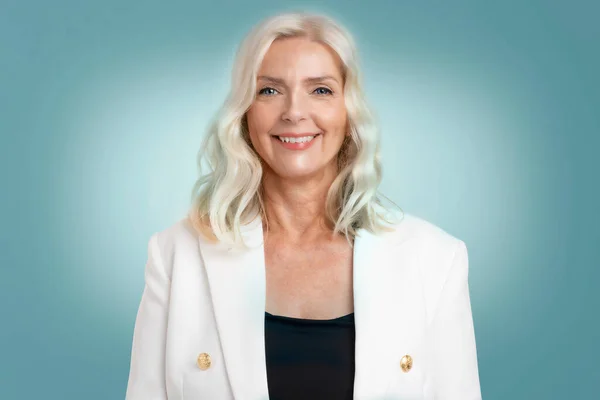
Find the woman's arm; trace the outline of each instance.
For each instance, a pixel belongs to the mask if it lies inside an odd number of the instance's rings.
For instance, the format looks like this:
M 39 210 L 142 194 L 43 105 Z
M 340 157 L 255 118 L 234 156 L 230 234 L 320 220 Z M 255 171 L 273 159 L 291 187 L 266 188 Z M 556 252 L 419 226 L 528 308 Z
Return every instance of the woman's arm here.
M 167 400 L 165 373 L 165 345 L 170 289 L 170 279 L 165 271 L 159 251 L 157 233 L 150 238 L 148 245 L 148 256 L 145 271 L 145 285 L 136 318 L 132 345 L 130 369 L 126 394 L 126 400 Z
M 478 400 L 482 399 L 480 387 L 476 346 L 468 283 L 468 271 L 469 267 L 467 247 L 462 240 L 457 245 L 451 266 L 440 296 L 432 322 L 433 353 L 434 397 L 438 400 Z

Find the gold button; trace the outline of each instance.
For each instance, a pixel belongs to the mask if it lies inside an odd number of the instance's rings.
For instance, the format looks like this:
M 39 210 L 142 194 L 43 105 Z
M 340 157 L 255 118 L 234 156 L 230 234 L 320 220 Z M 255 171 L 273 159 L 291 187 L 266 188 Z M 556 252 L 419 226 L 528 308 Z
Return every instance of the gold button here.
M 407 372 L 411 369 L 413 364 L 413 360 L 411 356 L 410 355 L 406 355 L 402 357 L 400 364 L 401 368 L 403 372 Z
M 198 367 L 202 370 L 207 370 L 211 365 L 211 359 L 209 354 L 205 353 L 200 353 L 197 359 L 197 363 Z

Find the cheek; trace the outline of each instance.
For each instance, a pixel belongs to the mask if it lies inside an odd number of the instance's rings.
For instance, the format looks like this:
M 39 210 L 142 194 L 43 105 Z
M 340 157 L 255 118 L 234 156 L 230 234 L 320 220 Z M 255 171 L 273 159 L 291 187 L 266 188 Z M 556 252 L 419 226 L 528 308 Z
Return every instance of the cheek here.
M 269 132 L 273 124 L 274 120 L 274 114 L 272 108 L 261 104 L 253 106 L 247 113 L 248 128 L 252 137 L 253 136 L 255 137 L 262 134 Z
M 272 116 L 265 107 L 259 107 L 253 106 L 247 113 L 247 122 L 249 138 L 251 144 L 255 151 L 263 158 L 268 156 L 270 145 L 267 141 L 270 141 L 270 137 L 269 133 L 272 127 Z
M 347 117 L 347 113 L 345 107 L 339 105 L 335 105 L 331 107 L 324 107 L 318 110 L 316 114 L 317 122 L 321 124 L 324 129 L 335 132 L 340 131 L 345 131 Z
M 257 133 L 262 131 L 263 127 L 261 125 L 262 118 L 260 117 L 260 113 L 255 109 L 250 109 L 247 114 L 247 122 L 248 132 L 251 140 L 256 147 Z

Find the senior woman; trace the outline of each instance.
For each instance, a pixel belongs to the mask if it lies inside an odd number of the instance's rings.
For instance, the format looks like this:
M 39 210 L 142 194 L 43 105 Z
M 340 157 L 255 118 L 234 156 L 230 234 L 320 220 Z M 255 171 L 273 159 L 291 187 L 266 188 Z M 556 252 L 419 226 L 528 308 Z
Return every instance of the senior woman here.
M 346 30 L 327 16 L 290 12 L 265 19 L 250 32 L 238 52 L 233 71 L 231 92 L 208 132 L 199 161 L 207 160 L 212 171 L 200 177 L 194 189 L 194 204 L 188 216 L 150 237 L 144 289 L 135 323 L 126 400 L 191 399 L 224 400 L 297 399 L 481 399 L 475 338 L 468 286 L 468 257 L 465 243 L 427 221 L 384 205 L 377 189 L 381 179 L 378 134 L 362 95 L 354 41 Z

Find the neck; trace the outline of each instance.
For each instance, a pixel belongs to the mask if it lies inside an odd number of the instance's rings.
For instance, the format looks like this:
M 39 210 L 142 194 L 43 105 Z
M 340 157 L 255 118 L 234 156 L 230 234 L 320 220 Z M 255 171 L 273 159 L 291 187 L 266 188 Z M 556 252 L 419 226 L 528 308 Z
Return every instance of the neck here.
M 325 213 L 326 196 L 330 186 L 336 176 L 332 173 L 324 173 L 317 177 L 311 179 L 293 180 L 283 179 L 272 173 L 265 173 L 262 190 L 266 216 L 268 223 L 268 235 L 283 240 L 287 243 L 308 243 L 321 240 L 331 236 L 332 230 L 328 225 Z M 267 228 L 266 220 L 263 227 Z

